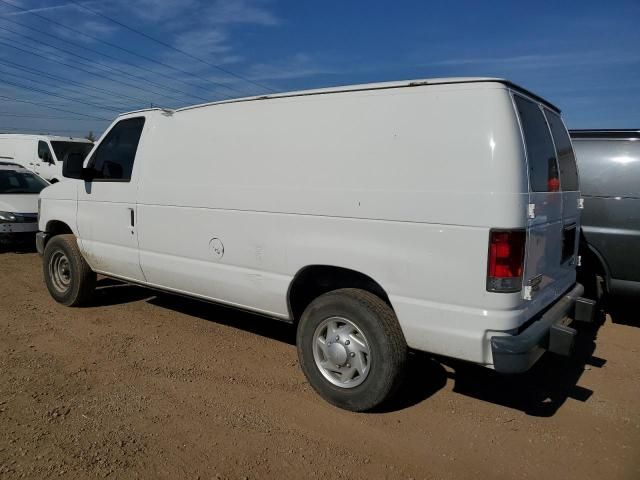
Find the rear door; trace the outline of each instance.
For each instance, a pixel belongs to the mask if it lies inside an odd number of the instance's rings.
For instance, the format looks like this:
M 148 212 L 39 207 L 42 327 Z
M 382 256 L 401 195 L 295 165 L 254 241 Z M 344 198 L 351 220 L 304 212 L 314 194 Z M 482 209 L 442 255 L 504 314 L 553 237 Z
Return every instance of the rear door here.
M 577 249 L 578 223 L 578 209 L 577 175 L 570 141 L 559 116 L 532 100 L 514 93 L 514 102 L 519 116 L 526 153 L 529 178 L 529 206 L 527 214 L 527 233 L 525 266 L 523 282 L 523 297 L 530 300 L 544 295 L 549 302 L 575 283 L 575 257 Z M 563 176 L 567 176 L 566 193 L 562 188 Z M 555 143 L 551 131 L 555 131 L 558 138 Z M 563 157 L 560 164 L 557 147 Z M 575 179 L 571 173 L 570 163 L 575 174 Z
M 568 132 L 559 114 L 543 107 L 543 111 L 553 138 L 558 166 L 562 199 L 562 210 L 563 224 L 561 264 L 564 275 L 574 279 L 579 240 L 580 224 L 580 210 L 579 206 L 580 196 L 578 174 L 575 155 Z

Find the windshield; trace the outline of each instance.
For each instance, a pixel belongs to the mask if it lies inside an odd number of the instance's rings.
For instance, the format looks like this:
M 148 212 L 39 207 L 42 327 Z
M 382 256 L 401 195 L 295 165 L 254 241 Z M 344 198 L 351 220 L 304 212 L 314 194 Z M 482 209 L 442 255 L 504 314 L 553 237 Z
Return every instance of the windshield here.
M 30 172 L 25 169 L 14 169 L 0 168 L 0 194 L 37 194 L 49 184 L 46 181 Z
M 94 145 L 91 143 L 68 141 L 50 141 L 51 144 L 55 153 L 57 160 L 61 162 L 64 162 L 70 153 L 77 153 L 81 154 L 83 159 L 84 159 Z

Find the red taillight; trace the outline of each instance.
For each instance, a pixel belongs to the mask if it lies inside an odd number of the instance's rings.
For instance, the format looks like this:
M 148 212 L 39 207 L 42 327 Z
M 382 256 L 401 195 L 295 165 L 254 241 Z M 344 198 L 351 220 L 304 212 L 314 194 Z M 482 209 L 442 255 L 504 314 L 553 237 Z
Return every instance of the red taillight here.
M 490 291 L 501 292 L 512 292 L 521 290 L 524 262 L 524 258 L 526 234 L 524 230 L 512 230 L 508 231 L 491 231 L 489 241 L 488 269 L 487 274 L 487 289 Z
M 548 179 L 548 191 L 551 192 L 558 192 L 560 189 L 560 182 L 558 178 L 553 178 L 553 177 Z
M 548 167 L 548 177 L 547 186 L 549 192 L 558 192 L 560 189 L 560 182 L 558 172 L 558 167 L 556 161 L 557 160 L 553 157 L 549 158 Z

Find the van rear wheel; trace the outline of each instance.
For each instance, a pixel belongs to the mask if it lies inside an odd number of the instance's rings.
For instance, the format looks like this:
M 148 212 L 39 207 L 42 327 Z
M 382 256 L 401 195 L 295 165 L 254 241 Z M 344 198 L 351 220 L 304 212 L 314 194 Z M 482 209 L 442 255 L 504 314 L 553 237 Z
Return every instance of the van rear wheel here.
M 58 302 L 67 306 L 78 306 L 88 303 L 91 299 L 95 290 L 96 276 L 82 256 L 77 244 L 75 236 L 70 234 L 54 236 L 46 245 L 43 257 L 43 270 L 45 282 L 52 297 Z
M 366 411 L 375 408 L 390 398 L 401 384 L 407 359 L 407 345 L 395 315 L 391 307 L 374 294 L 360 289 L 340 289 L 321 295 L 306 308 L 300 320 L 297 331 L 297 345 L 299 360 L 303 371 L 312 387 L 327 401 L 341 408 L 353 411 Z

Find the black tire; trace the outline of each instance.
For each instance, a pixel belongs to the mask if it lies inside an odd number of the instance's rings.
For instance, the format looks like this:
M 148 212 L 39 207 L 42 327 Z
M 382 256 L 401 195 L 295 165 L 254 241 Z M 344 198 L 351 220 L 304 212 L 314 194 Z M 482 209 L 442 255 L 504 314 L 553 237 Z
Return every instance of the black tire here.
M 360 289 L 339 289 L 322 295 L 314 300 L 304 311 L 297 328 L 297 347 L 299 360 L 303 371 L 309 382 L 319 395 L 332 404 L 341 408 L 352 411 L 363 411 L 372 410 L 391 398 L 402 382 L 406 367 L 408 348 L 403 334 L 394 312 L 390 306 L 374 294 Z M 327 379 L 316 362 L 314 355 L 314 335 L 324 322 L 333 317 L 340 317 L 348 320 L 360 330 L 369 345 L 368 372 L 359 385 L 349 388 L 336 385 Z
M 603 267 L 594 255 L 588 253 L 582 255 L 582 266 L 577 269 L 577 281 L 584 286 L 584 291 L 583 296 L 587 298 L 595 300 L 598 302 L 602 301 L 606 292 L 606 283 L 604 279 L 605 276 Z
M 67 306 L 80 306 L 89 303 L 94 294 L 96 282 L 96 276 L 82 256 L 77 244 L 75 236 L 71 234 L 65 234 L 56 236 L 50 239 L 45 248 L 43 258 L 43 267 L 44 279 L 50 294 L 58 302 Z M 54 273 L 59 269 L 59 273 Z

